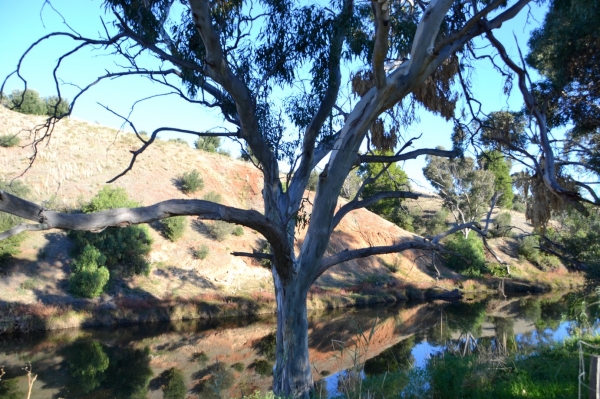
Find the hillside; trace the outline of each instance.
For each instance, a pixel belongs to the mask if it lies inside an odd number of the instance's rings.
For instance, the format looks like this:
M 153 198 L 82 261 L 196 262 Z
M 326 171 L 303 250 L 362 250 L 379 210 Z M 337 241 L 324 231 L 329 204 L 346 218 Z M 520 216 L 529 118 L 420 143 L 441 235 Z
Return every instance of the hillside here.
M 151 254 L 152 270 L 149 276 L 138 276 L 113 284 L 100 301 L 109 302 L 118 297 L 128 296 L 161 300 L 169 299 L 243 295 L 254 298 L 268 297 L 272 289 L 270 272 L 255 261 L 230 255 L 232 251 L 251 251 L 262 246 L 261 236 L 246 227 L 242 236 L 230 236 L 220 243 L 207 236 L 206 223 L 188 216 L 188 228 L 183 238 L 173 243 L 163 237 L 155 227 L 150 229 L 154 241 Z M 72 119 L 59 122 L 50 142 L 40 146 L 36 161 L 21 179 L 33 190 L 32 199 L 52 209 L 76 209 L 99 191 L 108 180 L 124 170 L 130 161 L 130 150 L 139 148 L 140 143 L 134 135 L 82 121 Z M 130 197 L 146 205 L 173 198 L 201 198 L 210 192 L 220 193 L 225 204 L 242 208 L 262 209 L 260 172 L 249 163 L 222 155 L 194 150 L 184 143 L 159 140 L 139 157 L 132 170 L 113 185 L 125 188 Z M 69 256 L 70 241 L 62 231 L 29 233 L 22 246 L 22 253 L 8 264 L 0 281 L 0 301 L 6 303 L 78 303 L 64 290 L 71 260 Z M 317 292 L 351 293 L 366 285 L 404 288 L 426 288 L 439 284 L 452 289 L 461 277 L 439 265 L 444 280 L 437 282 L 431 267 L 431 258 L 417 251 L 407 251 L 402 254 L 372 257 L 344 263 L 330 270 L 317 281 Z M 330 252 L 373 245 L 385 245 L 413 238 L 413 234 L 403 230 L 366 210 L 356 210 L 346 217 L 332 236 Z M 11 179 L 20 175 L 27 169 L 32 151 L 29 147 L 0 148 L 0 178 Z M 519 277 L 530 280 L 565 281 L 564 270 L 553 273 L 544 273 L 525 262 L 518 262 L 513 243 L 498 240 L 494 245 L 505 251 Z M 0 107 L 0 134 L 19 134 L 24 144 L 28 141 L 25 130 L 43 121 L 42 117 L 19 114 Z M 191 196 L 184 195 L 174 184 L 178 175 L 197 169 L 204 181 L 204 189 Z M 211 249 L 205 260 L 195 259 L 192 252 L 203 244 Z M 418 205 L 434 208 L 437 201 L 433 198 Z

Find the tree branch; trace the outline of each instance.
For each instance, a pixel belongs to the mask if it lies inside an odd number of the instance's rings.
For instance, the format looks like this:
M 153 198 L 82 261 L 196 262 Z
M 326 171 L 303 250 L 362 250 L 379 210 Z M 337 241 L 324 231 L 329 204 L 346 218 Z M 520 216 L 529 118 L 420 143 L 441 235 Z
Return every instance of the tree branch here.
M 404 198 L 417 199 L 422 195 L 407 191 L 387 191 L 385 192 L 380 192 L 374 195 L 361 200 L 355 199 L 342 206 L 335 215 L 333 221 L 333 228 L 338 225 L 343 218 L 350 212 L 354 210 L 370 206 L 384 199 L 395 198 Z
M 461 154 L 459 150 L 454 150 L 450 151 L 428 148 L 430 149 L 421 149 L 412 151 L 402 154 L 391 156 L 367 155 L 358 155 L 354 166 L 364 163 L 383 163 L 403 161 L 405 160 L 414 159 L 422 155 L 429 155 L 450 158 L 452 159 L 457 157 Z

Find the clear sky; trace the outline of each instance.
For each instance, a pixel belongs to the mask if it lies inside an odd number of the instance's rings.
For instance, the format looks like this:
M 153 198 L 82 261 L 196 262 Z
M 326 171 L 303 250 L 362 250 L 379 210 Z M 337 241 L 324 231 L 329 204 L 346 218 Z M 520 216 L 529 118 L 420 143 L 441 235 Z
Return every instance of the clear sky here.
M 68 31 L 60 16 L 41 0 L 0 0 L 0 55 L 0 75 L 2 79 L 14 70 L 21 55 L 35 40 L 53 31 Z M 119 113 L 127 114 L 132 103 L 142 98 L 164 92 L 164 88 L 142 77 L 127 77 L 100 83 L 79 99 L 74 110 L 75 117 L 117 128 L 123 122 L 96 103 L 106 104 Z M 149 131 L 161 126 L 169 126 L 200 131 L 214 129 L 222 130 L 226 125 L 216 111 L 189 104 L 173 95 L 149 100 L 137 106 L 132 118 L 138 129 Z M 52 78 L 52 69 L 59 56 L 75 46 L 73 41 L 61 38 L 53 38 L 43 43 L 26 57 L 23 66 L 23 75 L 28 81 L 28 87 L 37 90 L 43 96 L 55 94 L 56 90 Z M 68 84 L 86 85 L 107 70 L 116 71 L 115 57 L 106 55 L 106 51 L 86 51 L 63 63 L 59 72 L 64 97 L 72 99 L 78 89 Z M 101 16 L 106 24 L 112 20 L 110 14 L 105 14 L 100 0 L 52 0 L 52 5 L 63 15 L 69 26 L 84 36 L 98 38 L 103 30 Z M 522 108 L 522 98 L 516 88 L 508 99 L 502 92 L 503 81 L 487 60 L 478 63 L 473 79 L 475 95 L 483 102 L 483 111 L 488 112 L 503 109 L 516 110 Z M 517 18 L 505 24 L 496 34 L 513 57 L 518 60 L 518 55 L 515 37 L 525 54 L 530 30 L 539 26 L 546 10 L 533 4 L 530 10 L 525 9 Z M 415 148 L 442 146 L 451 147 L 449 138 L 453 125 L 426 112 L 419 112 L 420 122 L 410 127 L 407 136 L 415 136 L 423 133 L 422 139 L 415 143 Z M 402 166 L 414 180 L 424 185 L 421 169 L 424 165 L 424 158 L 409 162 Z M 23 87 L 17 78 L 12 77 L 5 88 L 6 92 Z M 225 145 L 237 156 L 238 144 Z M 164 135 L 170 138 L 177 135 Z M 180 136 L 192 141 L 190 137 Z M 156 61 L 148 60 L 156 65 Z

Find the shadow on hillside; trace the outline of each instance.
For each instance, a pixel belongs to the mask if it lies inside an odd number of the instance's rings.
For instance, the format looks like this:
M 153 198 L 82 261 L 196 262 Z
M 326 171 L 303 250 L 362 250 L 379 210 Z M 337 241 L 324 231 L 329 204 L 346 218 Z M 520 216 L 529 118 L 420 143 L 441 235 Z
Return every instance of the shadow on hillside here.
M 184 287 L 185 283 L 190 283 L 199 288 L 204 289 L 211 289 L 215 290 L 219 288 L 205 277 L 198 275 L 198 273 L 195 269 L 189 270 L 174 266 L 168 266 L 163 268 L 152 270 L 151 275 L 161 276 L 180 282 L 178 288 Z

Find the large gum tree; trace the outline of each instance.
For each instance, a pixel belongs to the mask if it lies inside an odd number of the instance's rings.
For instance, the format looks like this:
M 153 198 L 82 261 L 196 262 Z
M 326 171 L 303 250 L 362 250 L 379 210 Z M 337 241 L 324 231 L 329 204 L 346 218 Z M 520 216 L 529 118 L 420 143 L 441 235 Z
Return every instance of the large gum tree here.
M 160 132 L 169 130 L 196 135 L 224 135 L 238 140 L 263 175 L 264 211 L 241 209 L 200 200 L 170 200 L 144 207 L 112 210 L 90 214 L 61 214 L 0 190 L 0 210 L 34 222 L 17 226 L 0 234 L 0 240 L 29 229 L 99 230 L 109 226 L 126 226 L 179 215 L 190 215 L 244 225 L 257 231 L 270 243 L 272 254 L 242 254 L 270 258 L 277 303 L 276 361 L 273 388 L 277 396 L 307 398 L 313 382 L 308 355 L 307 291 L 318 277 L 334 265 L 357 258 L 412 249 L 441 250 L 440 238 L 466 227 L 485 235 L 487 229 L 472 221 L 437 236 L 385 246 L 353 249 L 325 256 L 331 233 L 348 212 L 391 198 L 419 198 L 414 192 L 392 191 L 357 197 L 340 206 L 337 201 L 346 176 L 359 165 L 376 162 L 386 165 L 424 155 L 455 157 L 461 155 L 460 146 L 450 151 L 433 148 L 414 149 L 416 138 L 402 137 L 402 124 L 408 121 L 416 103 L 448 119 L 453 118 L 457 91 L 462 90 L 472 111 L 473 107 L 466 69 L 481 55 L 472 40 L 489 41 L 501 60 L 516 76 L 529 113 L 536 126 L 537 140 L 533 149 L 511 141 L 510 137 L 496 137 L 507 147 L 532 160 L 528 165 L 549 193 L 572 203 L 586 199 L 560 185 L 556 178 L 553 150 L 547 131 L 544 113 L 527 86 L 526 71 L 509 56 L 492 32 L 527 7 L 530 0 L 427 0 L 374 1 L 334 0 L 314 3 L 289 0 L 104 0 L 105 11 L 114 16 L 114 22 L 106 24 L 104 33 L 96 38 L 83 37 L 70 31 L 51 33 L 39 39 L 23 54 L 14 75 L 27 85 L 20 71 L 22 61 L 37 44 L 59 37 L 72 39 L 74 49 L 59 56 L 54 72 L 57 94 L 62 99 L 57 74 L 63 61 L 90 46 L 118 58 L 115 69 L 91 80 L 74 98 L 67 113 L 56 112 L 43 124 L 30 129 L 34 163 L 36 148 L 51 137 L 54 124 L 69 113 L 89 88 L 105 80 L 134 75 L 144 76 L 198 106 L 198 112 L 207 107 L 220 110 L 230 131 L 206 134 L 173 126 L 157 128 L 149 137 L 138 135 L 140 144 L 123 174 L 135 166 L 135 158 L 151 146 Z M 311 215 L 304 213 L 305 191 L 311 172 L 321 164 Z M 306 229 L 305 239 L 295 248 L 299 227 Z M 280 165 L 289 165 L 283 184 Z M 458 139 L 464 143 L 474 138 L 464 135 Z M 124 117 L 136 134 L 135 122 Z M 473 110 L 472 118 L 482 118 Z

